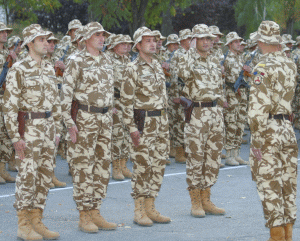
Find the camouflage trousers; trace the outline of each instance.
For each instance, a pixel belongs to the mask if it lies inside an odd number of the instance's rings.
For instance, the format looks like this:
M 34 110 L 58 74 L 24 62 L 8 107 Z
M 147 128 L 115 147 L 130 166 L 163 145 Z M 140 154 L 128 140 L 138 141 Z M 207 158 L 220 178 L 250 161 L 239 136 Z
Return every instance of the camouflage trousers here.
M 120 107 L 115 105 L 118 111 L 117 114 L 113 114 L 113 121 L 112 142 L 112 159 L 115 160 L 120 159 L 124 159 L 128 160 L 129 156 L 129 132 L 125 126 L 123 122 L 123 115 L 122 111 Z
M 53 166 L 53 159 L 55 148 L 55 127 L 53 118 L 52 117 L 45 119 L 30 119 L 26 120 L 26 124 L 24 138 L 26 144 L 25 157 L 22 161 L 16 154 L 16 160 L 18 172 L 16 179 L 16 190 L 14 207 L 18 211 L 26 209 L 34 209 L 38 208 L 43 209 L 45 208 L 47 195 L 51 185 L 54 171 Z
M 226 95 L 228 104 L 228 108 L 224 108 L 224 112 L 225 132 L 226 132 L 225 139 L 225 149 L 228 150 L 240 148 L 244 131 L 245 126 L 247 117 L 247 92 L 245 88 L 240 89 L 240 93 L 234 93 L 232 89 L 231 89 L 226 86 Z
M 160 190 L 163 179 L 166 163 L 168 157 L 170 145 L 169 138 L 169 133 L 168 116 L 164 112 L 162 116 L 152 117 L 146 116 L 143 134 L 140 139 L 140 144 L 136 147 L 132 142 L 130 137 L 130 149 L 131 159 L 133 162 L 133 176 L 131 182 L 133 192 L 131 194 L 134 199 L 141 197 L 156 197 Z
M 262 133 L 262 137 L 264 141 L 261 149 L 262 155 L 262 160 L 258 162 L 250 150 L 250 161 L 253 180 L 256 181 L 257 190 L 262 203 L 264 214 L 266 221 L 266 227 L 270 228 L 284 225 L 288 223 L 294 223 L 296 219 L 296 210 L 297 176 L 298 148 L 295 133 L 289 120 L 280 120 L 268 119 L 267 130 Z
M 293 112 L 295 115 L 295 123 L 300 123 L 300 83 L 298 83 L 296 87 L 294 98 L 292 102 L 292 106 Z
M 68 140 L 68 158 L 70 158 L 70 165 L 72 170 L 73 186 L 73 198 L 79 211 L 94 209 L 99 209 L 103 199 L 106 197 L 107 187 L 110 178 L 111 152 L 112 120 L 112 112 L 110 111 L 105 114 L 97 113 L 91 113 L 83 111 L 79 109 L 77 116 L 76 123 L 78 130 L 76 144 Z
M 190 123 L 185 123 L 185 150 L 187 154 L 186 162 L 186 166 L 188 190 L 192 190 L 197 188 L 204 189 L 208 188 L 214 185 L 218 179 L 218 175 L 221 162 L 221 154 L 223 147 L 224 123 L 223 119 L 222 108 L 217 106 L 218 107 L 207 107 L 209 108 L 194 107 Z
M 173 121 L 169 122 L 170 129 L 169 127 L 170 133 L 170 139 L 175 147 L 184 146 L 184 124 L 185 126 L 184 117 L 184 112 L 182 107 L 180 104 L 176 104 L 171 101 L 169 101 L 169 110 L 168 108 L 170 119 Z
M 4 121 L 4 117 L 3 112 L 0 112 L 0 162 L 4 162 L 5 163 L 9 162 L 12 158 L 13 150 L 13 146 L 11 141 L 8 135 L 5 125 Z

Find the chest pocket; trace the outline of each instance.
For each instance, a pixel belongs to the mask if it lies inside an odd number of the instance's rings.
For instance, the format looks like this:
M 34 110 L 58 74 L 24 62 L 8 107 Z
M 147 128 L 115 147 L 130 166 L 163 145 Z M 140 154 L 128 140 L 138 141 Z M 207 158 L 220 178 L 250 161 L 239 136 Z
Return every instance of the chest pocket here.
M 58 90 L 57 81 L 58 83 L 56 76 L 52 75 L 46 75 L 44 79 L 44 88 L 45 96 L 49 101 L 50 103 L 54 103 L 56 98 L 58 94 Z
M 24 99 L 29 105 L 33 106 L 37 106 L 40 102 L 42 99 L 44 95 L 42 86 L 43 82 L 40 77 L 41 76 L 31 76 L 25 78 L 24 85 L 23 93 Z

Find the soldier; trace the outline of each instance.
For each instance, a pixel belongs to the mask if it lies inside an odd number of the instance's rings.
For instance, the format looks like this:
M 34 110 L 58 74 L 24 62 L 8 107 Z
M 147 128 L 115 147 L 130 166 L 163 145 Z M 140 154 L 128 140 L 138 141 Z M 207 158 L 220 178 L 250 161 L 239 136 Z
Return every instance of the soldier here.
M 75 55 L 82 51 L 85 47 L 85 43 L 82 41 L 80 40 L 83 38 L 84 34 L 84 26 L 82 26 L 78 28 L 75 32 L 75 38 L 71 41 L 72 45 L 76 47 L 76 51 L 75 49 L 72 54 L 67 58 L 68 60 L 75 57 L 73 56 Z
M 300 74 L 299 76 L 300 70 L 300 37 L 299 35 L 296 39 L 297 42 L 295 43 L 296 49 L 295 48 L 292 52 L 292 58 L 295 63 L 296 63 L 297 67 L 297 74 L 296 81 L 297 79 L 297 84 L 295 92 L 294 99 L 292 103 L 293 112 L 295 115 L 294 124 L 294 128 L 300 130 Z
M 220 215 L 225 214 L 225 210 L 217 207 L 210 201 L 211 188 L 217 180 L 221 159 L 221 154 L 223 146 L 223 132 L 224 126 L 222 110 L 225 99 L 223 88 L 224 81 L 223 81 L 219 59 L 210 54 L 211 47 L 214 37 L 206 24 L 198 24 L 192 28 L 193 38 L 196 38 L 196 47 L 189 50 L 186 55 L 181 57 L 178 64 L 179 68 L 178 72 L 178 76 L 184 79 L 185 85 L 183 92 L 183 97 L 187 98 L 187 103 L 191 102 L 192 109 L 190 113 L 185 115 L 185 140 L 187 159 L 186 165 L 187 173 L 187 183 L 192 205 L 191 211 L 191 215 L 198 218 L 205 217 L 205 214 Z M 179 103 L 184 100 L 182 97 L 174 100 Z
M 170 57 L 172 52 L 176 51 L 179 47 L 179 42 L 178 35 L 174 34 L 172 34 L 167 37 L 167 44 L 166 42 L 165 47 L 168 49 L 165 52 L 164 57 L 164 61 L 167 61 Z
M 21 51 L 21 46 L 23 42 L 20 37 L 16 36 L 13 36 L 9 38 L 7 42 L 7 47 L 9 51 L 13 51 L 16 53 L 17 57 Z M 18 45 L 16 47 L 15 45 L 18 41 Z
M 6 163 L 14 162 L 13 151 L 12 143 L 8 135 L 4 122 L 4 118 L 2 110 L 2 105 L 3 105 L 2 101 L 4 93 L 5 87 L 5 83 L 2 83 L 0 89 L 0 184 L 4 184 L 7 182 L 11 183 L 15 182 L 15 178 L 11 177 L 11 176 L 6 170 Z M 3 66 L 7 60 L 9 54 L 14 61 L 17 57 L 16 54 L 12 51 L 9 52 L 4 46 L 7 41 L 7 37 L 13 30 L 7 27 L 4 23 L 0 22 L 0 74 L 3 70 Z
M 162 44 L 167 38 L 161 35 L 160 31 L 156 30 L 153 31 L 153 32 L 158 35 L 160 36 L 160 37 L 156 44 L 156 52 L 154 56 L 154 58 L 155 56 L 160 63 L 161 63 L 165 62 L 164 61 L 165 50 L 162 50 Z
M 253 180 L 256 182 L 258 193 L 261 200 L 266 221 L 266 227 L 270 228 L 270 240 L 292 240 L 292 231 L 296 218 L 297 168 L 298 147 L 294 131 L 292 127 L 292 114 L 291 103 L 295 89 L 296 66 L 291 59 L 287 58 L 282 52 L 278 51 L 278 46 L 281 42 L 280 29 L 279 25 L 272 21 L 263 21 L 260 25 L 257 33 L 252 37 L 257 41 L 263 55 L 259 62 L 252 71 L 253 75 L 253 84 L 250 89 L 250 96 L 248 117 L 252 136 L 250 152 L 250 161 Z
M 55 148 L 55 144 L 58 145 L 60 136 L 61 109 L 55 77 L 55 73 L 51 64 L 42 58 L 47 52 L 47 42 L 48 32 L 43 31 L 39 24 L 32 24 L 24 29 L 22 33 L 24 40 L 22 47 L 25 46 L 30 51 L 26 58 L 12 66 L 7 76 L 7 83 L 4 98 L 4 110 L 6 128 L 15 148 L 18 171 L 16 182 L 16 200 L 14 204 L 18 215 L 18 237 L 25 240 L 48 239 L 57 239 L 59 234 L 51 231 L 42 223 L 43 213 L 45 208 L 47 195 L 52 181 L 53 173 L 53 159 Z
M 211 54 L 212 54 L 219 59 L 220 63 L 224 58 L 224 55 L 221 48 L 220 48 L 218 43 L 219 43 L 220 40 L 224 35 L 225 34 L 221 33 L 218 27 L 213 25 L 214 26 L 210 26 L 209 28 L 212 34 L 216 36 L 213 43 L 213 48 L 211 50 Z
M 174 132 L 170 135 L 171 137 L 171 142 L 175 149 L 175 162 L 180 163 L 184 163 L 186 162 L 184 142 L 184 114 L 183 109 L 178 103 L 174 103 L 172 99 L 180 97 L 182 93 L 181 93 L 185 83 L 181 81 L 183 80 L 178 80 L 178 64 L 179 60 L 190 48 L 190 42 L 192 37 L 192 33 L 190 29 L 179 30 L 179 37 L 180 45 L 179 49 L 175 52 L 170 64 L 171 68 L 171 82 L 169 103 L 172 107 L 171 109 L 171 113 L 173 120 L 173 127 L 170 127 L 170 132 Z
M 127 50 L 127 45 L 125 37 L 121 33 L 111 38 L 109 50 L 113 50 L 110 56 L 113 65 L 114 73 L 114 106 L 118 112 L 113 115 L 113 122 L 112 145 L 112 178 L 116 180 L 124 180 L 124 178 L 131 178 L 132 174 L 126 165 L 129 157 L 129 135 L 128 131 L 125 127 L 123 120 L 122 107 L 120 103 L 120 91 L 122 82 L 124 78 L 123 73 L 126 66 L 131 60 L 126 56 Z
M 247 43 L 243 41 L 240 43 L 240 47 L 238 53 L 244 57 L 245 55 L 245 51 L 244 53 L 245 49 L 246 45 L 247 47 Z
M 101 24 L 95 22 L 91 22 L 84 27 L 84 35 L 81 41 L 85 41 L 86 47 L 84 50 L 70 59 L 64 74 L 64 82 L 62 90 L 62 114 L 64 119 L 64 123 L 69 132 L 68 152 L 73 180 L 73 197 L 80 215 L 79 226 L 80 230 L 84 232 L 98 232 L 98 229 L 111 230 L 116 229 L 117 225 L 113 223 L 109 223 L 101 216 L 99 211 L 102 201 L 106 197 L 107 187 L 110 176 L 111 150 L 112 122 L 113 92 L 113 84 L 114 78 L 113 74 L 112 63 L 107 55 L 101 51 L 104 45 L 105 37 L 110 34 L 104 30 Z M 71 116 L 71 104 L 73 107 Z
M 293 44 L 297 43 L 295 42 L 297 41 L 292 40 L 292 35 L 288 34 L 283 34 L 282 36 L 283 42 L 286 46 L 286 47 L 290 48 L 291 51 L 292 49 Z
M 160 64 L 153 56 L 156 51 L 156 42 L 160 37 L 146 27 L 140 27 L 134 34 L 134 45 L 132 51 L 139 52 L 139 56 L 132 62 L 128 64 L 124 74 L 121 90 L 121 96 L 120 101 L 123 106 L 123 117 L 131 136 L 130 144 L 131 149 L 130 152 L 133 163 L 133 175 L 131 183 L 133 192 L 131 194 L 135 202 L 134 222 L 143 226 L 152 226 L 153 222 L 166 223 L 171 222 L 170 218 L 162 216 L 156 209 L 154 203 L 160 189 L 162 182 L 169 151 L 169 134 L 168 117 L 166 111 L 168 106 L 165 81 L 165 76 Z
M 131 57 L 130 54 L 133 44 L 134 43 L 129 35 L 124 35 L 126 43 L 127 43 L 127 51 L 126 56 L 130 58 Z
M 226 98 L 228 103 L 228 107 L 224 111 L 225 130 L 226 130 L 225 140 L 226 160 L 225 164 L 230 165 L 244 165 L 248 163 L 240 157 L 240 148 L 242 141 L 247 113 L 247 92 L 245 87 L 241 86 L 235 94 L 233 87 L 234 84 L 238 78 L 240 73 L 243 69 L 249 72 L 251 71 L 249 66 L 243 66 L 243 62 L 241 57 L 238 53 L 242 39 L 236 32 L 229 32 L 226 37 L 226 41 L 227 41 L 225 45 L 229 47 L 229 52 L 226 59 L 224 63 L 225 73 L 225 84 Z

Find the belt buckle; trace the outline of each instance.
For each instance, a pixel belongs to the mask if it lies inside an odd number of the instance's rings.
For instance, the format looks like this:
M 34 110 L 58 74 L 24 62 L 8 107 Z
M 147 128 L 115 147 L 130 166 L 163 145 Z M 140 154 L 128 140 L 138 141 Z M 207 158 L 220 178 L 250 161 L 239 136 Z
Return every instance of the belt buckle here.
M 50 111 L 46 111 L 45 114 L 45 118 L 49 118 L 51 116 L 51 112 Z

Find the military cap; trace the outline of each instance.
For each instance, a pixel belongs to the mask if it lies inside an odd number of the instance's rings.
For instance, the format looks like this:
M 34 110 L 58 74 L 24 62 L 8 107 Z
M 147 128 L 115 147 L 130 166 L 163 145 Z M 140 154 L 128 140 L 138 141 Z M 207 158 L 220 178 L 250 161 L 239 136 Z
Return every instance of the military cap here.
M 177 40 L 181 41 L 184 40 L 188 38 L 191 38 L 192 36 L 192 31 L 189 29 L 183 29 L 185 30 L 180 30 L 179 33 L 179 39 Z
M 75 29 L 77 29 L 81 27 L 82 25 L 83 24 L 79 21 L 81 20 L 75 19 L 71 21 L 70 21 L 68 25 L 68 30 L 66 34 L 67 35 L 68 35 L 70 30 Z
M 242 40 L 241 45 L 247 46 L 247 43 L 243 41 Z
M 268 44 L 274 45 L 279 44 L 282 42 L 282 38 L 280 35 L 280 28 L 278 24 L 276 22 L 272 21 L 263 21 L 260 25 L 257 32 L 256 32 L 251 36 L 249 37 L 253 40 L 259 41 Z
M 281 47 L 283 52 L 287 51 L 291 51 L 292 50 L 288 47 L 287 47 L 285 43 L 281 43 Z
M 105 44 L 106 46 L 111 45 L 111 39 L 117 34 L 113 34 L 113 32 L 107 39 L 106 37 Z
M 48 31 L 44 31 L 39 24 L 31 24 L 31 25 L 25 28 L 22 32 L 23 37 L 24 41 L 21 47 L 23 47 L 34 40 L 37 37 L 41 36 L 45 36 L 47 39 L 51 34 L 52 33 Z
M 209 27 L 210 30 L 212 34 L 216 35 L 220 35 L 223 36 L 224 34 L 220 32 L 219 28 L 217 26 L 213 25 Z
M 158 40 L 160 39 L 160 35 L 156 33 L 155 33 L 148 28 L 146 27 L 140 27 L 140 28 L 136 30 L 133 36 L 134 44 L 132 50 L 134 52 L 138 52 L 137 48 L 136 50 L 136 45 L 140 42 L 142 41 L 142 37 L 145 36 L 152 36 L 156 37 L 157 41 Z
M 127 43 L 134 43 L 129 35 L 124 35 L 125 41 Z
M 282 37 L 284 44 L 290 43 L 294 44 L 297 42 L 293 40 L 292 39 L 292 35 L 288 34 L 283 34 Z
M 90 39 L 92 35 L 98 32 L 104 32 L 106 37 L 107 37 L 112 34 L 108 33 L 110 32 L 105 31 L 103 27 L 100 23 L 96 22 L 91 22 L 84 26 L 84 31 L 83 29 L 84 33 L 83 38 L 80 40 L 83 41 Z
M 118 35 L 114 35 L 111 39 L 110 44 L 110 48 L 109 46 L 108 50 L 112 49 L 116 46 L 121 43 L 125 43 L 125 39 L 126 40 L 124 36 L 125 35 L 119 34 Z
M 155 30 L 152 32 L 160 36 L 160 40 L 166 40 L 167 38 L 163 36 L 162 35 L 159 30 Z
M 75 36 L 73 40 L 70 42 L 73 44 L 75 44 L 77 41 L 78 40 L 82 37 L 83 37 L 84 33 L 84 26 L 82 26 L 75 31 Z
M 22 44 L 23 41 L 22 41 L 20 37 L 16 36 L 13 36 L 9 38 L 7 42 L 7 47 L 10 48 L 13 46 L 14 46 L 15 43 L 17 43 L 18 39 L 21 44 Z
M 220 40 L 216 43 L 220 45 L 224 44 L 224 42 Z
M 239 35 L 235 32 L 231 32 L 227 34 L 226 37 L 226 42 L 225 46 L 226 46 L 230 43 L 236 40 L 241 40 L 242 42 L 243 38 L 239 37 Z
M 167 43 L 164 45 L 166 46 L 172 43 L 176 43 L 179 44 L 179 40 L 178 35 L 174 34 L 170 34 L 167 38 Z
M 53 33 L 49 31 L 50 35 L 47 40 L 52 40 L 56 43 L 55 44 L 59 43 L 60 40 L 59 39 L 55 37 Z
M 299 35 L 296 39 L 296 43 L 293 45 L 299 45 L 300 43 L 300 37 Z
M 9 34 L 14 30 L 12 28 L 8 28 L 4 23 L 0 21 L 0 31 L 7 31 L 8 35 Z
M 208 26 L 204 24 L 198 24 L 194 26 L 192 30 L 192 38 L 202 38 L 207 37 L 216 38 L 216 36 L 212 34 Z

